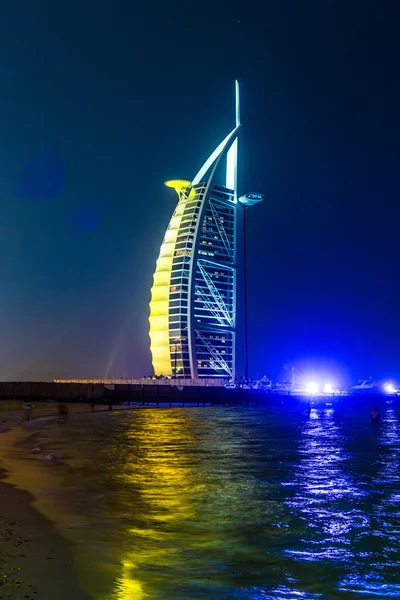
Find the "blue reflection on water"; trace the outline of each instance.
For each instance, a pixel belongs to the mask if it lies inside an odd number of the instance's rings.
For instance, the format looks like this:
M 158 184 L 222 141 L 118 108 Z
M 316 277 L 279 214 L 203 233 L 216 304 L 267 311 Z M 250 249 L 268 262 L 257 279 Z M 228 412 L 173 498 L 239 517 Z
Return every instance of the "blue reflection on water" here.
M 239 589 L 233 589 L 219 588 L 215 586 L 207 590 L 203 588 L 197 592 L 195 585 L 190 591 L 190 598 L 201 598 L 211 600 L 242 600 L 281 600 L 285 599 L 292 600 L 317 600 L 323 598 L 323 594 L 317 593 L 311 593 L 293 589 L 283 585 L 279 585 L 272 591 L 256 587 L 251 587 Z
M 338 592 L 344 597 L 400 597 L 400 585 L 396 580 L 396 572 L 400 554 L 400 499 L 399 486 L 400 482 L 399 465 L 400 440 L 398 432 L 399 424 L 393 408 L 389 406 L 379 431 L 371 430 L 376 439 L 375 457 L 377 464 L 376 474 L 368 483 L 368 475 L 362 485 L 355 481 L 354 464 L 368 472 L 369 467 L 362 455 L 362 446 L 357 459 L 346 450 L 346 439 L 332 409 L 311 409 L 309 419 L 304 425 L 299 446 L 300 461 L 294 471 L 293 480 L 283 485 L 294 490 L 293 496 L 286 501 L 292 512 L 304 522 L 305 529 L 297 544 L 284 550 L 284 554 L 301 565 L 300 572 L 294 566 L 292 572 L 302 573 L 300 577 L 306 579 L 313 574 L 321 579 L 321 587 L 328 571 L 332 575 L 331 569 L 335 564 Z M 312 570 L 308 573 L 307 562 Z M 388 487 L 393 486 L 393 491 L 388 491 Z M 316 563 L 322 565 L 317 570 Z
M 295 487 L 295 497 L 287 502 L 288 506 L 304 521 L 307 528 L 313 530 L 312 537 L 305 542 L 308 549 L 288 550 L 288 555 L 301 556 L 303 560 L 319 560 L 325 558 L 334 558 L 334 560 L 346 560 L 352 555 L 346 536 L 353 530 L 367 528 L 370 520 L 357 505 L 357 499 L 366 494 L 357 488 L 349 475 L 343 468 L 343 464 L 350 458 L 344 449 L 343 437 L 335 420 L 333 409 L 321 409 L 311 408 L 309 419 L 304 426 L 299 447 L 300 460 L 293 481 L 286 485 Z
M 399 423 L 394 408 L 392 399 L 386 401 L 387 406 L 384 420 L 379 427 L 379 444 L 376 463 L 377 471 L 371 482 L 371 494 L 374 498 L 374 522 L 362 541 L 372 550 L 368 554 L 368 568 L 366 572 L 356 563 L 350 574 L 343 578 L 342 584 L 339 589 L 353 592 L 364 597 L 391 598 L 400 598 L 400 585 L 398 576 L 400 559 L 400 474 L 399 470 L 400 448 Z

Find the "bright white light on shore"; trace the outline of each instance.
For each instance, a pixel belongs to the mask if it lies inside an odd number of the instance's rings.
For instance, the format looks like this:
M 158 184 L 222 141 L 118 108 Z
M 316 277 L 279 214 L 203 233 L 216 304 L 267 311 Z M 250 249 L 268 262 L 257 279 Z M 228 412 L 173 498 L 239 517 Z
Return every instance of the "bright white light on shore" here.
M 308 382 L 306 386 L 306 389 L 307 393 L 313 394 L 317 394 L 319 390 L 319 387 L 317 383 L 315 382 Z
M 390 394 L 394 393 L 396 391 L 392 383 L 388 382 L 386 383 L 385 383 L 383 387 L 385 391 L 386 392 Z
M 333 392 L 333 388 L 332 384 L 328 383 L 327 382 L 324 386 L 324 392 L 327 393 L 331 393 Z

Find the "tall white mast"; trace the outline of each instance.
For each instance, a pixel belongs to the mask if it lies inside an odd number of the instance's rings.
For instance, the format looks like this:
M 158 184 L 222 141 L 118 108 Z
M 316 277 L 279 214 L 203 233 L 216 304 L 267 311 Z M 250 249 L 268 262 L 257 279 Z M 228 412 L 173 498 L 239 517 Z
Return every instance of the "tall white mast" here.
M 237 127 L 241 124 L 240 121 L 240 103 L 239 88 L 239 84 L 237 80 L 235 80 L 235 109 L 236 123 L 236 127 Z
M 237 171 L 238 149 L 238 139 L 236 137 L 227 154 L 226 171 L 226 188 L 234 190 L 234 201 L 237 202 Z M 240 107 L 239 84 L 237 80 L 235 82 L 235 120 L 236 128 L 240 127 Z

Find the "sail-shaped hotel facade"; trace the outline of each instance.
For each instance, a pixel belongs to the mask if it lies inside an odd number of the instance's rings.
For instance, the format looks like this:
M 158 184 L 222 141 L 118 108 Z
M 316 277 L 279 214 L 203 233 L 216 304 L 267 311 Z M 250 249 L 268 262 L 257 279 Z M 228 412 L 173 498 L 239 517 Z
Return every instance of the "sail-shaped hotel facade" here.
M 245 208 L 262 200 L 263 196 L 259 194 L 245 194 L 239 199 L 237 193 L 238 136 L 241 127 L 239 105 L 239 85 L 235 82 L 236 125 L 209 157 L 192 181 L 180 180 L 167 181 L 165 185 L 174 189 L 178 196 L 178 201 L 162 243 L 153 278 L 150 306 L 150 344 L 154 374 L 189 379 L 222 377 L 236 380 L 245 375 L 246 349 L 245 339 L 244 252 L 243 221 Z M 215 175 L 221 171 L 221 161 L 226 161 L 226 174 L 224 185 L 218 185 Z

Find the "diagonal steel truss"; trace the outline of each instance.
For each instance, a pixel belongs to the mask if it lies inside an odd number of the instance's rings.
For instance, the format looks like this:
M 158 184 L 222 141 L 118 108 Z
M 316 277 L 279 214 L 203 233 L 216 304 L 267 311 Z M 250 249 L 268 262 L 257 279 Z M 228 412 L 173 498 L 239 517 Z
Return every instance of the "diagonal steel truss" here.
M 196 286 L 196 291 L 200 296 L 209 310 L 217 319 L 222 325 L 228 325 L 233 327 L 233 319 L 222 297 L 217 288 L 202 264 L 198 260 L 198 267 L 206 284 L 209 294 L 206 293 L 201 286 Z
M 233 327 L 233 320 L 229 312 L 223 299 L 202 265 L 198 261 L 198 266 L 212 297 L 210 300 L 210 295 L 199 285 L 195 285 L 195 292 L 201 299 L 201 300 L 213 316 L 216 318 L 220 325 Z M 183 271 L 183 278 L 189 278 L 189 271 Z
M 196 335 L 202 343 L 206 348 L 211 356 L 211 359 L 208 360 L 210 367 L 217 371 L 224 371 L 231 377 L 233 376 L 233 372 L 227 363 L 214 347 L 202 334 L 199 330 L 195 330 Z

